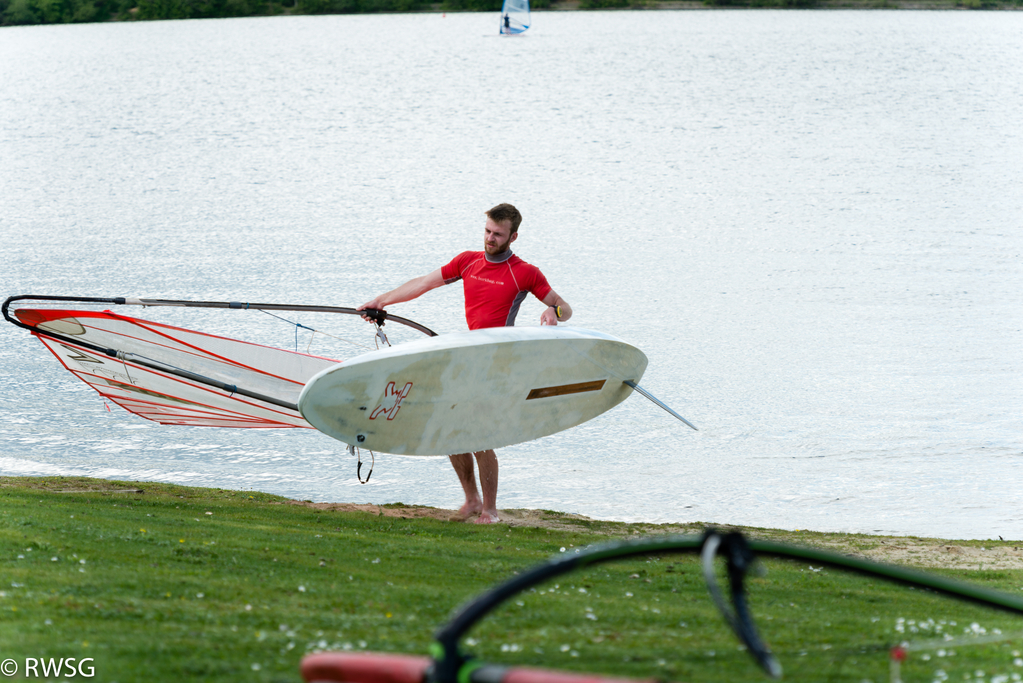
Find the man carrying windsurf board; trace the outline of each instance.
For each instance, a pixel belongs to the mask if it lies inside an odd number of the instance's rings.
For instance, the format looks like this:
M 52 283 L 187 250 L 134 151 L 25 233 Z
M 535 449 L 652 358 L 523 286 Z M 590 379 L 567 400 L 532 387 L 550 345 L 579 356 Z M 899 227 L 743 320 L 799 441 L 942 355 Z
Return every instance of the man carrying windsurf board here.
M 503 202 L 486 212 L 483 252 L 468 251 L 460 253 L 446 265 L 426 275 L 415 278 L 388 292 L 362 305 L 357 309 L 384 309 L 390 305 L 413 300 L 435 288 L 461 280 L 463 284 L 466 320 L 470 330 L 492 327 L 513 326 L 521 303 L 530 292 L 547 306 L 540 317 L 540 325 L 555 325 L 572 317 L 572 310 L 566 301 L 551 288 L 541 271 L 512 253 L 510 246 L 517 238 L 522 216 L 514 206 Z M 498 462 L 494 449 L 472 453 L 462 453 L 449 456 L 465 494 L 465 501 L 458 513 L 465 520 L 479 512 L 476 523 L 491 523 L 499 521 L 496 500 L 498 481 Z M 476 483 L 473 455 L 479 468 L 479 489 Z

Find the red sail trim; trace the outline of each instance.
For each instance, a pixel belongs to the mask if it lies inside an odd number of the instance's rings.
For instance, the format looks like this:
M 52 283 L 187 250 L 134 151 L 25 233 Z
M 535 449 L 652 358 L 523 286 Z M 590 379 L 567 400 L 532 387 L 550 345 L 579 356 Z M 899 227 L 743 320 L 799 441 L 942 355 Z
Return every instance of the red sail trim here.
M 160 330 L 167 330 L 201 336 L 216 340 L 245 345 L 257 349 L 264 349 L 276 352 L 284 350 L 275 347 L 232 339 L 231 338 L 122 315 L 111 311 L 92 311 L 41 309 L 18 309 L 13 312 L 22 322 L 35 328 L 41 324 L 70 318 L 75 320 L 88 319 L 116 320 L 137 326 L 151 333 L 197 351 L 199 356 L 213 358 L 223 363 L 293 383 L 302 384 L 293 380 L 215 353 Z M 284 351 L 287 353 L 314 359 L 330 361 L 334 363 L 341 362 L 335 359 L 298 352 Z M 159 346 L 152 341 L 122 333 L 115 334 L 146 344 Z M 178 352 L 182 351 L 169 346 L 163 346 Z M 102 329 L 89 326 L 82 325 L 87 329 Z M 46 330 L 41 328 L 40 333 L 45 334 Z
M 222 391 L 128 362 L 110 360 L 103 364 L 116 368 L 127 366 L 137 379 L 150 375 L 172 383 L 202 392 L 208 400 L 219 402 L 221 406 L 177 396 L 173 394 L 140 387 L 129 382 L 71 367 L 66 360 L 51 344 L 57 343 L 43 336 L 37 335 L 65 367 L 69 371 L 103 396 L 141 417 L 166 424 L 190 424 L 196 426 L 222 426 L 222 422 L 230 422 L 232 426 L 243 427 L 312 428 L 299 414 L 270 404 L 258 403 L 254 400 L 239 396 L 231 396 Z M 192 415 L 192 419 L 186 422 L 177 421 L 169 422 L 149 416 L 154 410 L 137 410 L 136 406 L 141 408 L 159 405 L 169 414 Z M 74 348 L 82 354 L 96 358 L 89 350 L 79 347 Z M 257 416 L 252 414 L 254 410 L 280 417 Z M 138 394 L 147 395 L 151 400 L 145 401 L 136 398 Z M 209 415 L 209 419 L 202 420 L 197 417 L 202 413 Z M 197 406 L 186 410 L 178 407 L 186 405 Z M 61 348 L 70 349 L 71 345 L 60 343 Z M 234 403 L 239 404 L 233 408 L 226 407 Z
M 190 412 L 182 408 L 172 408 L 164 404 L 131 401 L 121 398 L 105 395 L 109 399 L 126 410 L 143 418 L 166 425 L 201 426 L 235 428 L 312 428 L 307 425 L 303 427 L 281 422 L 240 417 L 233 419 L 229 417 L 220 415 L 212 411 L 198 411 Z
M 163 424 L 178 425 L 262 428 L 312 428 L 307 424 L 292 424 L 268 418 L 260 418 L 241 411 L 232 411 L 163 394 L 102 378 L 105 386 L 85 378 L 83 373 L 72 371 L 101 395 L 129 411 L 147 419 Z M 247 399 L 235 398 L 237 402 L 287 416 L 287 412 L 268 405 L 256 404 Z M 210 390 L 205 387 L 195 387 L 201 388 L 216 396 L 216 390 Z M 147 396 L 150 400 L 139 398 L 136 394 Z M 166 377 L 174 381 L 182 381 L 172 376 Z M 115 393 L 112 389 L 128 393 Z M 186 382 L 181 382 L 190 386 L 196 386 Z
M 115 359 L 74 343 L 72 339 L 63 335 L 64 342 L 48 337 L 44 328 L 32 331 L 58 359 L 65 368 L 106 398 L 141 417 L 164 424 L 254 428 L 310 428 L 309 424 L 295 411 L 234 394 L 125 360 Z M 79 325 L 91 318 L 97 323 L 106 320 L 134 326 L 170 343 L 164 344 L 133 335 L 87 325 L 80 339 L 93 343 L 92 337 L 103 334 L 121 339 L 135 347 L 143 346 L 143 355 L 169 355 L 158 360 L 176 366 L 173 354 L 178 354 L 178 361 L 186 357 L 209 362 L 213 367 L 230 368 L 253 374 L 254 380 L 289 389 L 296 397 L 305 382 L 300 379 L 281 376 L 246 363 L 239 363 L 139 323 L 145 322 L 112 314 L 71 311 L 58 312 L 44 311 L 45 315 L 23 317 L 38 324 L 71 318 L 77 320 Z M 333 361 L 159 324 L 152 325 L 216 339 L 228 345 L 238 345 L 238 350 L 271 351 L 277 359 L 299 356 L 314 361 L 307 371 L 310 377 L 323 367 L 328 367 Z M 181 349 L 169 344 L 181 344 Z
M 134 324 L 154 334 L 171 340 L 183 346 L 196 350 L 200 356 L 214 358 L 223 363 L 285 381 L 304 386 L 304 382 L 298 382 L 292 379 L 274 374 L 215 353 L 150 327 L 150 325 L 204 336 L 216 339 L 247 344 L 255 348 L 268 349 L 275 351 L 282 351 L 278 348 L 249 343 L 209 334 L 160 324 L 124 316 L 111 312 L 105 312 L 111 318 Z M 314 358 L 324 358 L 317 356 L 313 356 L 296 352 L 287 352 Z

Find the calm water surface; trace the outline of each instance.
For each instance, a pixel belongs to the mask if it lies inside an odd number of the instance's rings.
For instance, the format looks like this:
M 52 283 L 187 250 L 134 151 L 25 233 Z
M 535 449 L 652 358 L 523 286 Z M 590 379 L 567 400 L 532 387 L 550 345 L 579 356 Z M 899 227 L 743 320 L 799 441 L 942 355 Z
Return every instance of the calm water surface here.
M 692 521 L 962 538 L 1023 538 L 1023 183 L 1023 16 L 1014 12 L 693 12 L 540 13 L 527 36 L 495 37 L 497 16 L 488 14 L 307 17 L 12 28 L 0 29 L 0 222 L 3 292 L 237 300 L 356 305 L 481 243 L 484 210 L 503 200 L 517 204 L 525 217 L 516 253 L 538 265 L 577 312 L 571 324 L 613 333 L 643 348 L 651 359 L 643 384 L 702 428 L 694 433 L 639 397 L 574 430 L 502 451 L 500 507 L 555 509 L 626 521 Z M 0 335 L 0 474 L 79 475 L 256 489 L 317 501 L 402 502 L 457 508 L 461 492 L 446 459 L 380 456 L 371 483 L 362 487 L 339 444 L 315 432 L 161 427 L 107 406 L 24 332 L 4 323 Z M 394 310 L 442 332 L 464 330 L 460 287 L 448 287 Z M 255 319 L 204 320 L 209 331 L 256 334 L 287 347 L 294 332 Z M 534 301 L 523 307 L 519 324 L 535 324 L 542 307 Z M 154 310 L 148 317 L 186 325 L 193 321 Z

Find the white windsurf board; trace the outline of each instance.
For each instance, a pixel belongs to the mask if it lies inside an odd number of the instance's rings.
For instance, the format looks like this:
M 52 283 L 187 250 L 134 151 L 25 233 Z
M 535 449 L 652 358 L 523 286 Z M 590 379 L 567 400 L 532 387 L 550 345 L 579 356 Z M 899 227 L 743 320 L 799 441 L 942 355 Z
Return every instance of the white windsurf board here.
M 633 392 L 625 381 L 639 382 L 649 361 L 641 350 L 613 336 L 581 328 L 545 327 L 493 328 L 433 337 L 357 356 L 318 373 L 306 384 L 297 403 L 302 416 L 319 431 L 346 443 L 378 452 L 408 455 L 445 455 L 499 448 L 553 434 L 590 420 L 623 401 Z

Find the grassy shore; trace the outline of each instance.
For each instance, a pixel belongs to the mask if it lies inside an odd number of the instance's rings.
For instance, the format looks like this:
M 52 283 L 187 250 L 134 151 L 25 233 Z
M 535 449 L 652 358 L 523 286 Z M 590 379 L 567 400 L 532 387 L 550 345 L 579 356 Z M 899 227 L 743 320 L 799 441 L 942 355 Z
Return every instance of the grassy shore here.
M 505 522 L 487 527 L 449 521 L 450 512 L 398 504 L 383 506 L 316 505 L 255 492 L 72 478 L 0 478 L 0 659 L 87 659 L 101 681 L 299 681 L 298 664 L 304 653 L 320 650 L 362 650 L 426 654 L 434 632 L 462 602 L 559 553 L 606 540 L 652 534 L 698 533 L 701 525 L 639 525 L 603 522 L 547 511 L 506 511 Z M 509 601 L 470 633 L 464 648 L 491 662 L 670 680 L 766 680 L 715 612 L 694 557 L 664 556 L 625 561 L 562 577 Z M 906 639 L 913 645 L 902 680 L 950 679 L 983 670 L 989 678 L 1023 673 L 1020 618 L 893 585 L 788 561 L 765 561 L 766 574 L 751 580 L 749 591 L 761 630 L 786 669 L 786 680 L 886 681 L 890 646 Z M 935 572 L 1017 595 L 1023 590 L 1023 543 L 900 538 L 746 529 L 748 535 L 928 567 Z

